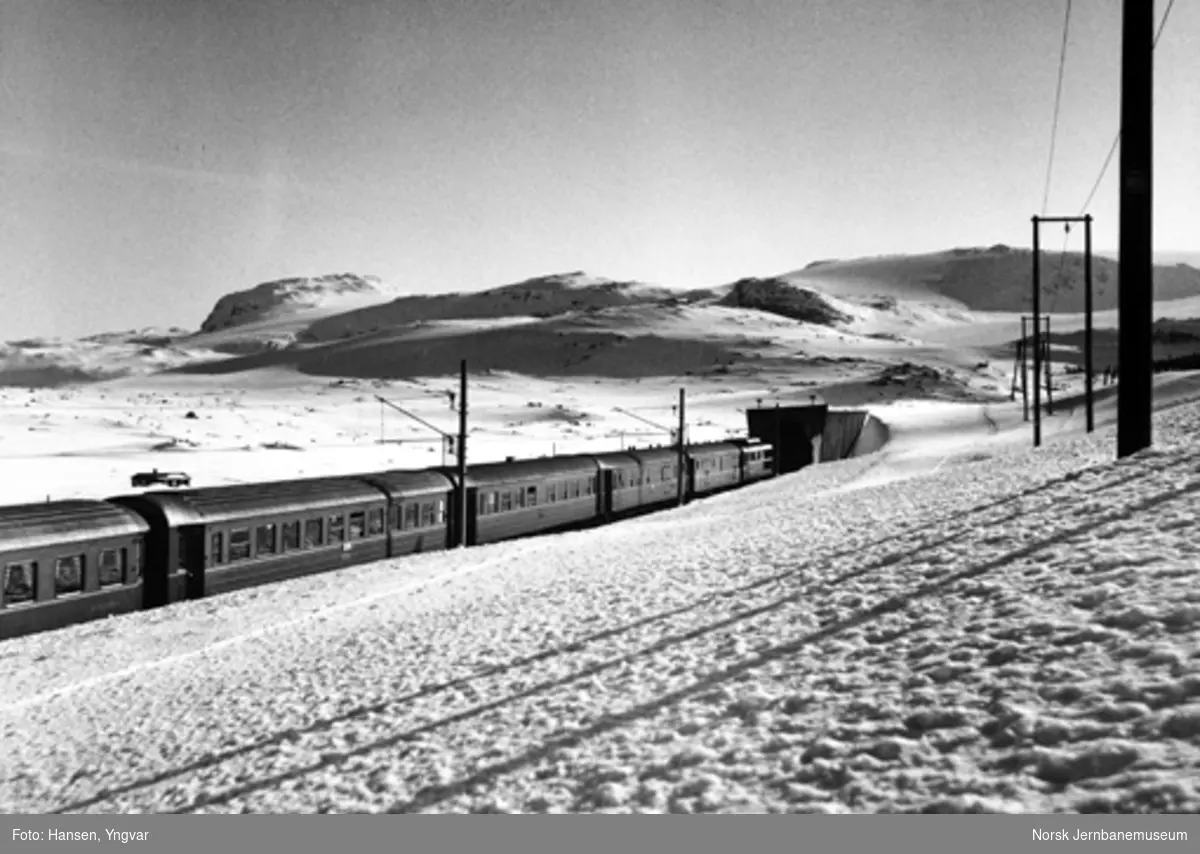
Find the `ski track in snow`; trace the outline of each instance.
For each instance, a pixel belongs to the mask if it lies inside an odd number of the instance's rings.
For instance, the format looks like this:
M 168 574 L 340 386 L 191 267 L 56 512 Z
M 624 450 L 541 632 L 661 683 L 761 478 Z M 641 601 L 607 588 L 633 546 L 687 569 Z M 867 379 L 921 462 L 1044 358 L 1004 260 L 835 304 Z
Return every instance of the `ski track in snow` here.
M 1155 449 L 1114 463 L 1114 431 L 1053 443 L 1036 452 L 1005 448 L 980 461 L 942 459 L 936 473 L 855 487 L 881 465 L 869 457 L 823 466 L 617 526 L 371 565 L 8 642 L 0 669 L 0 809 L 10 812 L 543 812 L 1200 811 L 1200 533 L 1200 450 L 1188 444 L 1200 429 L 1200 408 L 1190 405 L 1155 416 Z

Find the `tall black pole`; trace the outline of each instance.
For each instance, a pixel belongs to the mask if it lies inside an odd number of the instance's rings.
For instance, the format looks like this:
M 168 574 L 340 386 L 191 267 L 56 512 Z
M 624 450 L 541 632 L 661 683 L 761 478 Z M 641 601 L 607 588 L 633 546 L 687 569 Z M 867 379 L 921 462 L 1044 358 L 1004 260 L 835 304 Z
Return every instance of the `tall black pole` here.
M 1084 342 L 1085 362 L 1085 383 L 1086 429 L 1090 434 L 1094 429 L 1093 380 L 1093 321 L 1092 242 L 1092 216 L 1089 214 L 1084 217 L 1085 227 L 1085 244 L 1084 267 L 1085 289 L 1085 338 Z
M 459 547 L 466 547 L 468 536 L 467 526 L 468 512 L 467 463 L 467 364 L 465 359 L 460 364 L 459 421 L 457 448 L 458 509 Z
M 1152 164 L 1154 0 L 1124 0 L 1123 13 L 1119 240 L 1119 294 L 1118 417 L 1117 454 L 1120 459 L 1151 446 L 1151 418 L 1153 370 L 1151 337 L 1153 320 L 1152 272 Z
M 1045 364 L 1044 364 L 1047 400 L 1047 415 L 1053 415 L 1052 367 L 1052 348 L 1051 317 L 1048 313 L 1046 320 Z
M 685 389 L 681 388 L 679 392 L 679 419 L 677 431 L 677 447 L 679 475 L 678 480 L 678 503 L 681 507 L 686 502 L 686 487 L 687 471 L 685 453 Z
M 1020 386 L 1023 402 L 1023 422 L 1029 422 L 1029 401 L 1027 377 L 1028 343 L 1029 337 L 1026 324 L 1028 319 L 1022 314 L 1021 323 L 1021 338 L 1018 346 L 1020 362 Z
M 1039 217 L 1035 216 L 1033 220 L 1033 267 L 1032 290 L 1033 325 L 1033 386 L 1034 448 L 1040 447 L 1041 441 L 1040 383 L 1041 357 L 1040 281 Z

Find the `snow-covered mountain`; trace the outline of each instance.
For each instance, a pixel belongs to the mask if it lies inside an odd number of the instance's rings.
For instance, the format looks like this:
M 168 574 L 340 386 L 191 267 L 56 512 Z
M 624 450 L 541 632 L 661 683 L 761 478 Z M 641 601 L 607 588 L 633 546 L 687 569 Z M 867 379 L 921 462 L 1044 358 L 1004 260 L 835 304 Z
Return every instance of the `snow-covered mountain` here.
M 220 298 L 199 329 L 203 333 L 210 333 L 275 317 L 281 313 L 307 309 L 311 310 L 362 302 L 383 302 L 395 296 L 395 291 L 384 284 L 378 277 L 344 273 L 307 277 L 299 277 L 266 282 L 249 289 L 231 293 Z

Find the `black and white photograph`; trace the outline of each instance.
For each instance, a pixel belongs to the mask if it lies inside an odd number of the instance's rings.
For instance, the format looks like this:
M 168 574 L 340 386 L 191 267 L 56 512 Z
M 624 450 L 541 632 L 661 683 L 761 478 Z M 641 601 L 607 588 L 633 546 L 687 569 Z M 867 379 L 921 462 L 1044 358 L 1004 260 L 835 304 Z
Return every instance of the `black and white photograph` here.
M 0 0 L 0 812 L 21 816 L 11 842 L 35 850 L 74 814 L 1031 814 L 1013 843 L 1049 848 L 1065 817 L 1140 814 L 1200 813 L 1200 2 L 1178 0 Z M 97 840 L 170 851 L 163 839 L 98 834 Z M 1187 850 L 1186 833 L 1151 837 L 1146 850 Z

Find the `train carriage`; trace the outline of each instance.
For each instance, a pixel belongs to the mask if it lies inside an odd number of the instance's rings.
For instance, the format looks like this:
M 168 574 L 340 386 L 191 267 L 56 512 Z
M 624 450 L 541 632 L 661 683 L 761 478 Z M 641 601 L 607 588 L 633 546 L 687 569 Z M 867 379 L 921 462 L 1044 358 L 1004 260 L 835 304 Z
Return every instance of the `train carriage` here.
M 741 481 L 741 452 L 737 444 L 730 442 L 715 442 L 689 446 L 687 452 L 689 464 L 688 494 L 698 496 L 709 494 L 737 486 Z
M 627 515 L 639 509 L 641 502 L 640 486 L 641 478 L 641 464 L 631 452 L 624 451 L 593 455 L 598 474 L 597 511 L 601 518 L 607 521 Z
M 678 448 L 652 448 L 630 450 L 630 455 L 637 459 L 641 467 L 639 505 L 645 509 L 678 503 L 679 490 L 680 455 Z M 682 460 L 686 471 L 686 454 Z
M 771 445 L 753 440 L 745 440 L 738 442 L 741 452 L 742 483 L 747 483 L 770 478 L 774 475 L 774 466 L 773 449 Z
M 565 456 L 471 466 L 467 476 L 467 535 L 470 546 L 569 528 L 594 522 L 599 519 L 597 497 L 599 468 L 591 456 Z
M 455 482 L 442 472 L 423 470 L 393 470 L 384 472 L 359 475 L 358 478 L 384 491 L 390 499 L 388 518 L 388 540 L 387 557 L 394 557 L 449 548 L 458 545 Z
M 0 639 L 34 633 L 141 609 L 143 605 L 143 580 L 144 542 L 150 526 L 136 514 L 107 502 L 91 500 L 73 500 L 0 507 L 0 570 L 3 574 L 0 589 Z
M 330 477 L 241 485 L 172 492 L 155 491 L 109 499 L 142 514 L 155 528 L 147 548 L 149 565 L 162 574 L 167 603 L 182 598 L 198 598 L 388 557 L 388 497 L 380 488 L 350 477 Z

